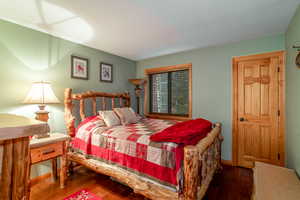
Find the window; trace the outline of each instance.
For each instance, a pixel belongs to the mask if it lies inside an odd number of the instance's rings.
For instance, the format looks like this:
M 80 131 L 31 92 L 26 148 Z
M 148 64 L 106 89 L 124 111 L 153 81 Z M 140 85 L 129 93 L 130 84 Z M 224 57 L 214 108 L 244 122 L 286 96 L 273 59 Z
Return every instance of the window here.
M 185 65 L 180 65 L 158 68 L 147 69 L 146 74 L 148 75 L 149 83 L 149 104 L 148 102 L 149 110 L 149 115 L 173 116 L 177 116 L 185 118 L 191 117 L 191 80 L 191 64 L 183 64 Z

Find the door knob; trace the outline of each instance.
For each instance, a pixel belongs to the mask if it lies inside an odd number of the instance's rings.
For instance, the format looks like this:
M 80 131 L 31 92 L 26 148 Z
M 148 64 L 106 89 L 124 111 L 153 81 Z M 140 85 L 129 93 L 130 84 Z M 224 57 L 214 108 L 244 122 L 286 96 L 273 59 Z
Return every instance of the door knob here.
M 247 121 L 245 118 L 241 117 L 240 119 L 241 123 L 243 121 Z

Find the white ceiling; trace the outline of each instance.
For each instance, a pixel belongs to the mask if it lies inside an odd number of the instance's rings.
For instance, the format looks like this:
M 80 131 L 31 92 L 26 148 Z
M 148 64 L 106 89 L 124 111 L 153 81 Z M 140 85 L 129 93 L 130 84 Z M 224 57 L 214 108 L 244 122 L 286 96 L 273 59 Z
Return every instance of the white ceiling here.
M 290 20 L 299 4 L 300 0 L 0 0 L 0 18 L 10 21 L 66 39 L 134 60 L 138 60 L 192 49 L 232 42 L 285 32 Z

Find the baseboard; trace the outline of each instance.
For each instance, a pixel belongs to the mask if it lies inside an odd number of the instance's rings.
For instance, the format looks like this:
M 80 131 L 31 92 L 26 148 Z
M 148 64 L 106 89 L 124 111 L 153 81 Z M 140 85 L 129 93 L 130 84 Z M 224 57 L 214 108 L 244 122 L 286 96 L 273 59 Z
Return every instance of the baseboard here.
M 40 176 L 38 176 L 30 180 L 31 186 L 33 186 L 40 182 L 45 180 L 51 177 L 52 177 L 52 173 L 50 172 L 45 174 L 44 174 Z
M 233 164 L 232 160 L 221 160 L 221 163 L 224 165 L 233 166 Z

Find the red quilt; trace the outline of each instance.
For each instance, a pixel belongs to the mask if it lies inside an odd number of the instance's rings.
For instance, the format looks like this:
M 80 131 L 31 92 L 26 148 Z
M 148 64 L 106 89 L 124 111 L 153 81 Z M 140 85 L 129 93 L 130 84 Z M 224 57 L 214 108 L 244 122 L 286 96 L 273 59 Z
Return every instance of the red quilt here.
M 183 155 L 183 150 L 184 144 L 191 144 L 196 143 L 202 138 L 206 136 L 211 129 L 211 123 L 203 119 L 193 120 L 189 122 L 178 123 L 175 121 L 152 119 L 147 118 L 141 119 L 138 123 L 122 126 L 106 127 L 103 122 L 98 116 L 94 116 L 85 120 L 78 128 L 75 137 L 72 142 L 72 146 L 74 151 L 81 153 L 88 158 L 92 158 L 106 163 L 116 165 L 148 179 L 162 184 L 169 187 L 173 188 L 177 191 L 182 191 L 183 175 L 182 167 Z
M 179 190 L 180 188 L 179 183 L 182 182 L 182 165 L 183 147 L 174 143 L 168 142 L 158 143 L 150 140 L 150 136 L 154 133 L 158 132 L 176 123 L 176 121 L 172 121 L 144 118 L 137 123 L 124 126 L 119 126 L 109 127 L 103 126 L 102 120 L 97 117 L 91 117 L 81 124 L 77 131 L 76 135 L 72 142 L 72 147 L 74 151 L 81 153 L 88 158 L 92 158 L 106 163 L 116 165 L 130 171 L 150 180 L 157 182 L 169 187 Z

